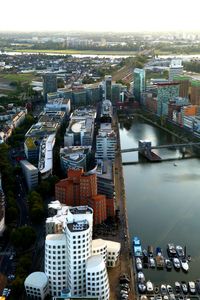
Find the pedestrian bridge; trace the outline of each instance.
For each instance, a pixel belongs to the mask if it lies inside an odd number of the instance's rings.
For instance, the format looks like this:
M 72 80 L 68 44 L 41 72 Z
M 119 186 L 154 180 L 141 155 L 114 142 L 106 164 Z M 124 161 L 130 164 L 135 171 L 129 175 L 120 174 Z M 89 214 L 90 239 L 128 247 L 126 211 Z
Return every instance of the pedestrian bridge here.
M 171 148 L 183 148 L 195 146 L 200 146 L 200 142 L 190 142 L 188 143 L 183 143 L 179 144 L 177 143 L 171 144 L 167 144 L 155 146 L 151 146 L 151 144 L 148 145 L 148 149 L 154 149 Z M 147 147 L 142 145 L 144 144 L 140 144 L 140 142 L 143 142 L 141 141 L 139 141 L 139 145 L 137 148 L 131 148 L 125 149 L 121 149 L 121 153 L 127 153 L 129 152 L 140 151 Z M 144 142 L 142 143 L 146 143 L 146 141 L 142 141 Z

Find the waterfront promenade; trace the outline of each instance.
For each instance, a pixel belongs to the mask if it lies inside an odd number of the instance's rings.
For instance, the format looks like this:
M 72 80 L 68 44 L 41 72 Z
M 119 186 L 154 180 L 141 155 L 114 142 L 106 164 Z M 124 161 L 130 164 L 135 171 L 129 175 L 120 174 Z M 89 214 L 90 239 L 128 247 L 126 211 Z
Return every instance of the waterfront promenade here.
M 116 207 L 120 212 L 119 216 L 120 218 L 120 223 L 117 231 L 117 235 L 115 236 L 115 240 L 121 242 L 121 252 L 119 264 L 117 268 L 109 269 L 108 273 L 109 275 L 111 295 L 110 299 L 113 300 L 120 299 L 120 293 L 119 276 L 124 273 L 128 274 L 130 278 L 130 287 L 129 300 L 136 299 L 135 293 L 134 278 L 134 274 L 133 263 L 130 245 L 131 245 L 129 235 L 128 224 L 128 220 L 126 206 L 126 198 L 125 191 L 123 174 L 122 161 L 120 149 L 120 140 L 117 116 L 115 114 L 113 121 L 113 127 L 117 135 L 117 149 L 116 153 L 114 174 L 115 176 L 115 183 L 116 203 Z

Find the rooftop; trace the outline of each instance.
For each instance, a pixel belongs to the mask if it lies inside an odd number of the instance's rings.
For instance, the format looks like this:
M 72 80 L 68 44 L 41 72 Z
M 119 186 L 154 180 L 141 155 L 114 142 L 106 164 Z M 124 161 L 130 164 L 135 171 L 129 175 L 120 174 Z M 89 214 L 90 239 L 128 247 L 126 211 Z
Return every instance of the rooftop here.
M 35 287 L 39 287 L 37 288 L 43 287 L 44 284 L 45 286 L 48 281 L 48 278 L 46 274 L 43 272 L 35 272 L 33 273 L 32 273 L 27 277 L 25 281 L 25 285 L 31 285 Z
M 27 147 L 29 150 L 33 150 L 37 148 L 36 143 L 35 145 L 36 138 L 32 137 L 28 137 L 25 141 L 25 143 Z
M 91 214 L 93 213 L 92 209 L 88 206 L 76 206 L 78 207 L 73 207 L 69 208 L 70 212 L 73 214 L 85 214 L 83 213 L 87 214 Z
M 105 265 L 102 255 L 94 255 L 90 257 L 87 260 L 86 266 L 86 270 L 96 269 L 101 265 L 102 265 L 102 268 L 106 266 Z
M 49 234 L 46 236 L 46 240 L 49 241 L 56 241 L 54 242 L 61 241 L 66 241 L 66 238 L 64 234 Z
M 68 229 L 72 232 L 78 232 L 87 230 L 89 228 L 89 224 L 87 220 L 83 220 L 85 221 L 81 221 L 70 223 L 67 224 Z

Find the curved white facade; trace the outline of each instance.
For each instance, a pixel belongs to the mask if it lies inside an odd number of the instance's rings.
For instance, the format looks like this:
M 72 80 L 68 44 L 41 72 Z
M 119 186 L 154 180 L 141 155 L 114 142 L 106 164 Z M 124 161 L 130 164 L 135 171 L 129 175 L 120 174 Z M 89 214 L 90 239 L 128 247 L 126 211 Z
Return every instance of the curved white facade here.
M 67 255 L 68 261 L 67 265 L 68 271 L 68 286 L 73 296 L 82 296 L 86 294 L 86 262 L 91 253 L 92 231 L 92 227 L 87 220 L 83 220 L 85 221 L 80 221 L 67 224 L 66 228 L 67 242 Z
M 96 239 L 92 241 L 92 255 L 100 255 L 102 256 L 107 267 L 115 267 L 117 264 L 119 260 L 119 256 L 121 247 L 121 244 L 120 243 L 108 240 L 98 239 Z
M 95 296 L 99 298 L 101 300 L 109 300 L 110 292 L 108 278 L 106 267 L 102 256 L 100 255 L 94 255 L 87 260 L 86 269 L 86 282 L 87 296 Z
M 107 245 L 105 241 L 106 240 L 98 239 L 94 239 L 96 240 L 92 240 L 92 255 L 102 255 L 102 256 L 104 260 L 105 264 L 107 264 Z
M 49 279 L 49 290 L 51 295 L 54 296 L 60 296 L 63 289 L 67 287 L 67 247 L 66 238 L 65 234 L 50 234 L 46 236 L 45 247 L 45 272 Z
M 45 273 L 41 272 L 33 272 L 35 273 L 31 273 L 26 279 L 24 283 L 24 284 L 26 291 L 27 296 L 34 299 L 39 299 L 43 300 L 47 296 L 49 292 L 48 287 L 48 277 Z

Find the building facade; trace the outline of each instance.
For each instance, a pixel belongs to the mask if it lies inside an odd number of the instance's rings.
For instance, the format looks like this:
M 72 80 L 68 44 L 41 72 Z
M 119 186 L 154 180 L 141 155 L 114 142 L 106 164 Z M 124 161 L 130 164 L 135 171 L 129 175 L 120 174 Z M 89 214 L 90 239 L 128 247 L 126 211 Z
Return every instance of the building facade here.
M 145 70 L 143 69 L 135 68 L 134 71 L 134 88 L 133 93 L 135 97 L 135 101 L 136 99 L 139 103 L 141 100 L 141 92 L 142 94 L 145 90 Z
M 48 93 L 52 93 L 57 91 L 57 76 L 55 74 L 51 73 L 47 73 L 43 75 L 43 89 L 44 101 L 47 102 L 47 95 Z
M 37 187 L 38 185 L 38 169 L 33 165 L 26 160 L 21 160 L 20 162 L 24 176 L 25 176 L 26 183 L 29 190 L 31 190 Z

